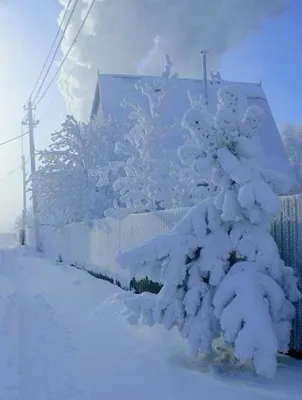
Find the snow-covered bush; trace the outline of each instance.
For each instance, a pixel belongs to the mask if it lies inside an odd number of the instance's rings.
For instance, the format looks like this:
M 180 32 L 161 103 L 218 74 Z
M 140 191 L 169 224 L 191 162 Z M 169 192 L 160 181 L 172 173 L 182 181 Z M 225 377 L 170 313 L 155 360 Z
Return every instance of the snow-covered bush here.
M 281 135 L 287 153 L 297 179 L 297 184 L 293 191 L 296 193 L 302 193 L 302 125 L 284 125 L 281 130 Z
M 160 235 L 138 247 L 120 254 L 117 260 L 123 268 L 128 268 L 136 279 L 147 277 L 164 285 L 158 295 L 147 293 L 132 295 L 126 300 L 130 321 L 134 323 L 142 317 L 144 322 L 150 325 L 157 323 L 162 324 L 168 329 L 175 327 L 188 342 L 191 356 L 195 357 L 200 353 L 211 353 L 213 340 L 222 335 L 225 342 L 234 348 L 235 357 L 242 362 L 252 361 L 258 374 L 273 376 L 276 369 L 276 352 L 287 350 L 294 311 L 293 304 L 300 296 L 293 270 L 285 265 L 280 258 L 277 246 L 270 233 L 270 218 L 280 210 L 280 201 L 273 189 L 279 190 L 283 179 L 272 171 L 266 171 L 261 168 L 259 160 L 260 147 L 257 132 L 262 119 L 262 110 L 255 106 L 245 107 L 242 99 L 227 87 L 218 90 L 218 103 L 216 115 L 211 115 L 206 108 L 197 107 L 189 109 L 184 115 L 183 124 L 203 150 L 203 157 L 198 160 L 192 159 L 193 164 L 198 162 L 200 169 L 211 167 L 211 182 L 218 188 L 214 197 L 198 202 L 169 234 Z
M 110 180 L 99 189 L 98 183 L 99 179 L 98 170 L 117 158 L 114 149 L 116 138 L 116 126 L 112 120 L 102 122 L 93 121 L 89 124 L 80 123 L 71 116 L 67 116 L 60 131 L 53 133 L 51 138 L 52 142 L 48 149 L 39 152 L 39 159 L 40 165 L 35 175 L 31 179 L 35 179 L 38 200 L 39 216 L 40 222 L 55 225 L 62 225 L 79 221 L 88 221 L 94 218 L 100 218 L 104 215 L 104 211 L 113 204 L 114 193 Z

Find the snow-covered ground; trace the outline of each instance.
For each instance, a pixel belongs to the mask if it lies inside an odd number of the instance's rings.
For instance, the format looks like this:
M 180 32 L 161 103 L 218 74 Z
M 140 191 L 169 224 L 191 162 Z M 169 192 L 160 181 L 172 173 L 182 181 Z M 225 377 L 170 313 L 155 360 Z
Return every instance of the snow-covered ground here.
M 0 248 L 11 248 L 16 246 L 17 244 L 17 237 L 16 233 L 13 233 L 9 232 L 7 233 L 0 233 Z
M 121 400 L 125 399 L 164 400 L 170 399 L 175 400 L 224 400 L 301 399 L 302 387 L 302 362 L 280 356 L 278 374 L 272 381 L 259 378 L 250 371 L 230 367 L 223 371 L 217 367 L 209 369 L 200 361 L 193 363 L 185 356 L 186 344 L 173 332 L 168 333 L 162 329 L 143 326 L 133 327 L 128 325 L 123 314 L 123 305 L 117 297 L 121 293 L 120 289 L 73 268 L 55 264 L 17 249 L 0 250 L 0 400 Z

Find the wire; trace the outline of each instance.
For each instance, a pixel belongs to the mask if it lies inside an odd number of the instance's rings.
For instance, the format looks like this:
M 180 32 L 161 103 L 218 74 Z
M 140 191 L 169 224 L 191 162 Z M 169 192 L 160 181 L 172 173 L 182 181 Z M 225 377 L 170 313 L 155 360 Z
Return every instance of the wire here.
M 84 46 L 82 50 L 79 54 L 76 60 L 73 65 L 73 66 L 69 72 L 68 76 L 64 80 L 62 83 L 61 87 L 62 89 L 62 85 L 66 83 L 69 79 L 74 69 L 78 63 L 80 58 L 81 57 L 89 42 L 96 33 L 98 27 L 100 22 L 101 22 L 101 18 L 100 18 L 97 23 L 94 30 L 89 36 L 86 41 Z M 109 0 L 106 8 L 104 11 L 103 17 L 104 17 L 108 10 L 113 0 Z
M 63 65 L 70 53 L 78 38 L 87 19 L 96 1 L 97 0 L 92 0 L 92 1 L 86 14 L 80 26 L 78 31 L 69 48 L 59 66 L 55 74 L 47 86 L 45 90 L 39 99 L 35 104 L 36 106 L 40 103 L 47 93 L 52 84 L 58 75 Z
M 44 77 L 35 96 L 34 95 L 33 104 L 34 104 L 40 93 L 46 80 L 54 61 L 57 54 L 59 50 L 64 37 L 67 29 L 74 13 L 79 0 L 75 0 L 75 2 L 72 9 L 69 17 L 62 33 L 62 35 L 57 45 L 54 53 L 52 57 L 49 65 L 44 75 Z M 93 0 L 95 1 L 97 0 Z
M 20 170 L 21 170 L 21 166 L 19 165 L 18 167 L 12 170 L 4 176 L 1 178 L 0 177 L 0 181 L 4 180 L 5 178 L 11 175 Z
M 23 133 L 17 136 L 7 140 L 7 141 L 0 143 L 0 147 L 1 146 L 16 140 L 24 136 L 28 135 L 29 132 L 25 132 L 27 133 Z
M 72 0 L 69 0 L 60 24 L 55 37 L 52 44 L 46 59 L 41 70 L 39 75 L 37 79 L 33 89 L 29 97 L 29 99 L 31 98 L 34 92 L 37 87 L 41 77 L 42 77 L 43 73 L 50 58 L 52 52 L 54 48 L 56 42 L 61 32 L 63 24 L 69 8 L 71 4 Z
M 75 61 L 72 67 L 67 76 L 60 85 L 60 86 L 62 90 L 63 85 L 67 83 L 71 76 L 74 69 L 78 64 L 79 60 L 86 48 L 89 42 L 95 34 L 99 25 L 100 21 L 101 23 L 101 17 L 98 21 L 96 26 L 94 30 L 89 36 L 86 41 L 81 51 Z M 104 11 L 103 17 L 104 17 L 108 10 L 113 0 L 109 0 L 107 3 L 107 6 L 105 10 Z M 49 103 L 47 107 L 42 115 L 46 114 L 47 108 L 51 106 L 54 101 L 54 99 L 52 99 Z

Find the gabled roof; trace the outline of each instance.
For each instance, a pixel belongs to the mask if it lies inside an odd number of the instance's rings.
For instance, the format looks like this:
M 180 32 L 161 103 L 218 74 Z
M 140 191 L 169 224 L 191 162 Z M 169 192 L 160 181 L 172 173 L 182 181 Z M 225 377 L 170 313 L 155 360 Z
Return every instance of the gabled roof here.
M 260 138 L 263 148 L 263 153 L 262 162 L 265 167 L 281 172 L 293 178 L 292 169 L 284 148 L 279 132 L 271 112 L 271 110 L 261 84 L 253 83 L 232 82 L 214 79 L 208 82 L 208 107 L 211 112 L 215 112 L 217 104 L 217 90 L 222 86 L 229 86 L 246 97 L 248 105 L 257 105 L 261 107 L 265 113 L 265 117 L 260 130 Z M 122 107 L 121 104 L 125 99 L 135 103 L 147 104 L 148 99 L 135 89 L 135 84 L 140 80 L 147 83 L 153 81 L 158 77 L 150 76 L 120 75 L 98 74 L 98 79 L 92 112 L 92 115 L 100 115 L 106 117 L 111 115 L 118 121 L 125 121 L 129 113 L 129 109 Z M 167 94 L 165 102 L 166 112 L 164 107 L 163 115 L 164 122 L 171 124 L 172 123 L 181 121 L 184 113 L 190 106 L 188 91 L 193 99 L 198 98 L 205 93 L 205 86 L 203 80 L 183 78 L 177 78 L 174 86 Z M 182 140 L 182 133 L 176 132 L 174 142 L 176 148 Z

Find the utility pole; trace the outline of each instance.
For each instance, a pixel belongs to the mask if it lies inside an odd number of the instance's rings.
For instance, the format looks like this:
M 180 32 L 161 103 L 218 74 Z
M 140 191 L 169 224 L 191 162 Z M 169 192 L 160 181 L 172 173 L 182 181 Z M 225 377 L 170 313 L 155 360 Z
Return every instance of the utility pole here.
M 202 51 L 201 52 L 203 60 L 203 79 L 204 83 L 205 97 L 205 102 L 207 106 L 208 104 L 208 88 L 207 71 L 207 57 L 208 51 L 204 50 Z
M 26 220 L 27 216 L 27 212 L 26 191 L 26 175 L 25 160 L 23 142 L 23 136 L 21 136 L 21 160 L 22 178 L 23 201 L 22 218 L 22 225 L 21 229 L 19 233 L 20 240 L 20 244 L 24 246 L 26 243 L 26 229 L 27 222 Z M 22 135 L 22 129 L 21 131 L 21 135 Z
M 35 174 L 36 170 L 35 155 L 34 133 L 34 129 L 38 123 L 38 121 L 34 121 L 33 116 L 33 106 L 30 98 L 26 107 L 25 105 L 25 110 L 27 110 L 27 118 L 23 125 L 27 125 L 29 130 L 29 141 L 30 157 L 31 169 L 32 183 L 31 181 L 32 187 L 32 200 L 33 222 L 35 246 L 37 252 L 41 252 L 40 238 L 40 234 L 39 223 L 37 215 L 38 211 L 37 206 L 36 187 L 35 182 Z M 26 203 L 26 197 L 25 199 L 25 205 Z

